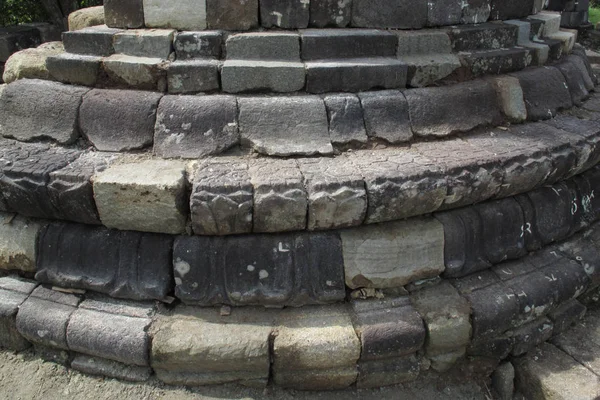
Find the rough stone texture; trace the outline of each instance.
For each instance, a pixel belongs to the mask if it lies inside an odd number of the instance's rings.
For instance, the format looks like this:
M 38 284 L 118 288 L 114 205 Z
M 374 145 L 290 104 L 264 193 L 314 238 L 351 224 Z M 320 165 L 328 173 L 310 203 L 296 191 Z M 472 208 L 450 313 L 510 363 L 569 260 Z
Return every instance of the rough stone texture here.
M 287 29 L 307 28 L 310 16 L 310 2 L 299 0 L 260 0 L 260 19 L 263 27 L 268 28 L 277 27 Z
M 534 6 L 534 0 L 491 0 L 491 19 L 498 20 L 503 20 L 525 18 L 531 14 Z
M 363 108 L 366 131 L 368 136 L 385 140 L 390 143 L 395 144 L 409 141 L 413 135 L 409 115 L 409 105 L 403 93 L 398 91 L 381 91 L 377 92 L 365 93 L 358 94 Z
M 341 159 L 334 160 L 326 158 L 319 159 L 299 159 L 298 163 L 303 176 L 308 196 L 308 229 L 313 230 L 338 228 L 361 225 L 366 216 L 367 206 L 367 197 L 364 182 L 358 170 L 349 162 L 342 162 Z
M 254 190 L 253 217 L 253 232 L 280 232 L 300 230 L 306 229 L 307 209 L 307 195 L 304 185 L 302 175 L 295 160 L 278 160 L 260 159 L 249 162 L 249 173 Z
M 420 360 L 414 355 L 409 356 L 379 360 L 359 362 L 358 367 L 359 374 L 357 380 L 356 385 L 358 389 L 369 388 L 380 388 L 384 386 L 396 385 L 415 381 L 419 377 L 420 369 Z
M 75 31 L 94 26 L 103 25 L 105 24 L 105 12 L 103 6 L 97 6 L 95 7 L 89 7 L 77 10 L 69 14 L 68 19 L 68 27 L 69 31 Z M 110 3 L 110 0 L 107 2 Z
M 204 0 L 182 0 L 175 2 L 168 0 L 143 0 L 143 6 L 144 18 L 146 27 L 155 28 L 170 28 L 185 31 L 202 30 L 207 28 L 207 14 L 206 10 L 207 2 Z
M 444 269 L 443 251 L 444 237 L 442 224 L 433 219 L 420 219 L 409 222 L 395 222 L 377 226 L 372 226 L 342 231 L 341 235 L 344 253 L 344 264 L 346 276 L 346 285 L 353 289 L 366 287 L 371 288 L 390 288 L 399 287 L 420 280 L 438 276 Z
M 148 160 L 135 163 L 116 164 L 94 177 L 94 195 L 102 223 L 109 228 L 175 234 L 184 233 L 188 213 L 185 172 L 185 166 L 182 162 L 161 160 Z
M 468 131 L 479 126 L 492 124 L 498 122 L 501 118 L 498 105 L 493 87 L 487 81 L 479 80 L 441 88 L 429 88 L 409 90 L 404 93 L 408 103 L 412 129 L 415 135 L 426 137 L 440 137 L 449 135 L 454 133 Z
M 252 32 L 232 35 L 227 38 L 226 45 L 227 60 L 246 60 L 269 61 L 289 61 L 300 62 L 300 37 L 297 33 L 287 32 Z
M 570 356 L 550 344 L 545 343 L 533 352 L 515 362 L 517 377 L 516 385 L 519 391 L 532 400 L 544 399 L 561 400 L 580 398 L 595 398 L 600 396 L 600 379 L 593 373 L 577 362 Z
M 72 369 L 82 372 L 86 374 L 95 375 L 133 382 L 143 382 L 148 380 L 152 374 L 152 370 L 147 367 L 133 366 L 102 358 L 88 356 L 86 355 L 76 355 L 70 365 Z
M 398 43 L 398 39 L 396 35 L 389 32 L 371 29 L 309 29 L 301 31 L 301 41 L 302 47 L 301 54 L 304 61 L 326 60 L 337 59 L 352 59 L 376 57 L 395 57 Z
M 76 85 L 91 86 L 95 86 L 98 78 L 102 61 L 102 57 L 81 55 L 66 53 L 50 56 L 46 60 L 46 67 L 51 77 L 57 81 Z
M 259 0 L 253 0 L 241 1 L 237 0 L 207 0 L 206 4 L 207 12 L 207 24 L 209 29 L 238 30 L 242 31 L 251 29 L 259 26 L 258 13 L 259 15 Z
M 519 311 L 519 306 L 516 294 L 508 287 L 504 283 L 500 282 L 474 291 L 466 295 L 472 309 L 472 315 L 473 341 L 479 341 L 486 338 L 496 337 L 512 327 Z
M 439 0 L 435 1 L 428 1 L 428 26 L 443 26 L 459 24 L 460 23 L 465 5 L 462 0 Z
M 470 53 L 462 53 L 460 54 L 463 65 L 466 70 L 468 75 L 474 77 L 478 77 L 486 75 L 498 75 L 521 70 L 532 64 L 533 58 L 531 50 L 523 48 L 518 47 L 514 48 L 486 51 L 478 51 Z
M 499 366 L 497 370 L 493 372 L 492 379 L 492 384 L 494 389 L 499 396 L 499 400 L 512 400 L 514 393 L 514 388 L 515 370 L 513 366 L 510 362 L 505 362 Z
M 161 95 L 157 93 L 123 90 L 108 90 L 94 89 L 86 94 L 80 107 L 79 124 L 83 135 L 100 151 L 114 151 L 119 152 L 145 148 L 152 145 L 154 133 L 154 123 L 156 116 L 156 112 Z M 113 123 L 119 121 L 118 125 Z
M 350 94 L 346 95 L 341 94 L 337 95 L 331 95 L 324 98 L 329 120 L 329 132 L 331 141 L 335 145 L 345 145 L 354 142 L 363 143 L 367 143 L 367 138 L 364 120 L 363 110 L 359 99 L 356 95 Z
M 181 61 L 173 62 L 169 65 L 168 72 L 168 89 L 170 94 L 182 94 L 214 91 L 219 90 L 220 86 L 219 73 L 220 62 L 213 60 L 191 60 L 189 61 Z
M 588 75 L 587 77 L 587 84 L 583 74 L 585 72 L 571 60 L 575 59 L 579 60 L 579 57 L 573 57 L 555 65 L 556 68 L 563 74 L 571 95 L 574 106 L 580 106 L 584 100 L 588 98 L 590 94 L 586 85 L 592 82 Z M 593 89 L 593 82 L 591 86 Z
M 432 161 L 413 151 L 402 149 L 402 151 L 393 150 L 387 151 L 383 150 L 356 152 L 349 156 L 350 162 L 356 166 L 364 178 L 368 197 L 367 223 L 376 223 L 397 220 L 430 213 L 439 209 L 447 194 L 447 179 L 441 168 Z
M 108 56 L 114 53 L 113 38 L 120 30 L 102 26 L 86 28 L 78 31 L 63 32 L 63 42 L 66 52 L 74 54 L 100 56 Z
M 513 47 L 517 44 L 518 36 L 518 27 L 513 25 L 498 23 L 483 23 L 485 24 L 459 26 L 451 28 L 448 32 L 451 42 L 453 50 L 458 52 L 482 50 L 494 50 Z
M 488 20 L 491 12 L 491 0 L 467 0 L 463 7 L 461 21 L 462 24 L 477 24 L 485 22 Z
M 76 140 L 79 135 L 77 124 L 78 111 L 83 95 L 89 90 L 85 88 L 69 86 L 58 83 L 36 80 L 20 80 L 5 87 L 0 102 L 0 134 L 4 137 L 8 137 L 23 141 L 27 141 L 42 138 L 50 138 L 62 144 L 69 144 Z
M 27 348 L 32 345 L 18 333 L 16 325 L 16 317 L 19 307 L 27 298 L 37 285 L 37 283 L 13 277 L 4 277 L 0 279 L 0 347 L 11 350 L 20 351 Z
M 228 60 L 223 63 L 221 75 L 222 88 L 224 92 L 235 93 L 264 91 L 268 92 L 285 93 L 298 91 L 304 88 L 305 85 L 306 73 L 304 64 L 299 62 L 229 60 Z
M 238 99 L 240 132 L 243 145 L 251 146 L 257 152 L 273 156 L 307 155 L 327 155 L 332 154 L 333 150 L 329 137 L 327 115 L 323 100 L 315 96 L 300 96 L 296 97 L 254 97 Z M 289 138 L 294 138 L 293 143 Z
M 177 307 L 171 315 L 160 316 L 151 329 L 152 343 L 151 364 L 159 379 L 169 384 L 186 385 L 195 385 L 218 384 L 232 382 L 254 385 L 259 384 L 266 385 L 269 375 L 270 364 L 269 357 L 269 342 L 273 327 L 274 313 L 267 313 L 249 308 L 226 317 L 219 316 L 218 310 L 186 307 Z
M 150 339 L 147 331 L 150 326 L 153 306 L 147 305 L 147 314 L 144 318 L 138 316 L 141 306 L 137 303 L 132 307 L 134 315 L 130 315 L 127 309 L 131 306 L 124 302 L 112 304 L 102 310 L 96 310 L 93 303 L 91 308 L 85 304 L 90 300 L 85 300 L 71 316 L 66 332 L 68 345 L 70 350 L 135 366 L 149 366 Z
M 173 43 L 175 31 L 168 29 L 145 29 L 141 30 L 128 30 L 114 34 L 114 52 L 133 56 L 155 58 L 159 58 L 164 60 L 168 59 L 173 50 Z
M 587 311 L 587 307 L 578 301 L 574 299 L 561 305 L 555 310 L 551 311 L 548 315 L 548 317 L 552 322 L 554 327 L 553 334 L 557 335 L 569 329 L 577 324 L 583 318 Z
M 523 91 L 529 119 L 534 121 L 553 118 L 559 110 L 572 107 L 572 102 L 568 87 L 562 74 L 556 68 L 550 67 L 544 67 L 518 72 L 512 75 L 518 78 Z
M 347 26 L 351 23 L 352 0 L 345 0 L 341 1 L 335 0 L 312 0 L 310 3 L 310 25 L 319 28 L 331 27 L 342 28 Z
M 230 96 L 216 95 L 214 96 L 164 96 L 160 102 L 157 115 L 154 138 L 154 153 L 162 157 L 172 157 L 197 158 L 220 153 L 239 143 L 236 97 Z
M 38 234 L 43 226 L 43 221 L 36 221 L 21 217 L 12 214 L 0 213 L 0 218 L 1 222 L 0 227 L 0 269 L 9 271 L 32 272 L 36 271 L 36 247 Z
M 22 50 L 13 54 L 6 62 L 3 74 L 0 78 L 6 83 L 10 83 L 19 79 L 39 79 L 50 80 L 50 75 L 46 66 L 46 61 L 48 57 L 60 54 L 64 52 L 64 48 L 61 42 L 52 42 L 43 44 L 36 48 Z
M 354 0 L 352 11 L 352 26 L 356 27 L 379 28 L 418 29 L 423 27 L 427 24 L 428 8 L 428 4 L 426 0 L 395 0 L 391 1 L 383 0 Z
M 512 336 L 515 342 L 511 355 L 515 356 L 520 356 L 532 350 L 537 346 L 549 340 L 553 333 L 553 326 L 550 320 L 546 318 L 540 318 L 540 319 L 524 325 L 514 331 Z
M 522 89 L 519 81 L 517 78 L 508 76 L 503 76 L 492 79 L 497 95 L 499 104 L 505 116 L 512 122 L 524 122 L 527 118 L 527 110 Z
M 313 304 L 324 304 L 342 301 L 345 296 L 341 242 L 338 236 L 331 234 L 280 234 L 271 236 L 259 235 L 219 238 L 209 237 L 181 237 L 176 240 L 173 257 L 175 271 L 176 295 L 187 304 L 205 306 L 224 304 L 239 306 L 260 305 L 269 307 L 298 306 Z
M 190 204 L 192 227 L 195 234 L 202 235 L 223 235 L 248 233 L 252 231 L 253 196 L 253 189 L 248 172 L 248 165 L 238 160 L 229 160 L 225 158 L 218 162 L 207 162 L 199 167 L 194 178 Z
M 360 356 L 361 350 L 360 342 L 353 328 L 350 317 L 344 308 L 328 306 L 320 308 L 313 308 L 289 309 L 282 312 L 279 331 L 274 341 L 273 350 L 273 376 L 276 384 L 285 387 L 306 390 L 341 389 L 349 386 L 357 380 L 357 369 L 356 364 Z
M 20 305 L 16 319 L 16 323 L 18 331 L 24 338 L 36 344 L 63 350 L 69 350 L 66 335 L 68 322 L 80 301 L 80 298 L 74 295 L 61 293 L 42 287 L 38 287 L 31 294 L 29 298 Z
M 104 6 L 105 22 L 107 26 L 117 28 L 126 28 L 130 29 L 135 28 L 142 28 L 144 25 L 144 15 L 143 0 L 129 0 L 125 1 L 121 0 L 104 0 Z
M 599 322 L 597 313 L 593 312 L 586 316 L 585 321 L 578 322 L 568 331 L 553 338 L 551 343 L 593 372 L 597 374 L 600 369 L 600 364 L 598 361 L 598 354 L 600 354 L 600 346 L 598 343 L 597 334 L 599 327 Z
M 178 61 L 189 59 L 204 58 L 221 58 L 222 33 L 218 31 L 202 31 L 198 32 L 180 32 L 175 35 L 174 47 Z
M 44 228 L 40 234 L 38 247 L 38 271 L 35 277 L 38 281 L 69 288 L 85 289 L 108 294 L 113 297 L 139 300 L 164 299 L 172 289 L 171 252 L 172 238 L 162 235 L 146 234 L 138 232 L 124 232 L 92 227 L 81 224 L 54 223 Z
M 103 59 L 103 68 L 115 85 L 145 90 L 152 90 L 161 92 L 166 90 L 167 81 L 166 76 L 165 64 L 162 59 L 155 58 L 135 57 L 124 55 L 114 55 Z

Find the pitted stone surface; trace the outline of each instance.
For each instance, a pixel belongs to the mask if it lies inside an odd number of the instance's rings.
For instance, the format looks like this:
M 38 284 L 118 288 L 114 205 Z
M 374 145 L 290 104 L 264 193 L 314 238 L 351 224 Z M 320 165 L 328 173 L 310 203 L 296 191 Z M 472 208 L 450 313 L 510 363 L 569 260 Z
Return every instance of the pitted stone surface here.
M 10 271 L 33 272 L 36 270 L 36 251 L 38 234 L 43 226 L 43 221 L 36 221 L 11 214 L 4 213 L 0 213 L 0 269 Z
M 296 97 L 251 97 L 238 99 L 240 132 L 243 145 L 250 146 L 259 153 L 275 156 L 307 155 L 329 155 L 333 153 L 333 148 L 330 142 L 326 109 L 323 100 L 316 96 L 300 96 Z M 289 140 L 294 137 L 293 143 Z
M 173 62 L 169 65 L 167 74 L 168 78 L 168 91 L 172 94 L 182 94 L 214 91 L 219 90 L 220 86 L 219 75 L 219 68 L 221 64 L 215 60 L 191 60 L 187 61 L 179 61 Z
M 361 225 L 366 216 L 367 208 L 367 196 L 364 181 L 358 170 L 347 160 L 322 158 L 320 159 L 299 159 L 298 163 L 303 176 L 308 196 L 308 230 L 314 230 L 338 228 Z
M 74 31 L 93 26 L 101 25 L 105 24 L 105 12 L 103 6 L 97 6 L 93 7 L 88 7 L 72 12 L 68 17 L 68 25 L 69 31 Z
M 24 141 L 43 138 L 50 138 L 62 144 L 69 144 L 76 140 L 79 135 L 77 125 L 78 111 L 83 95 L 90 89 L 79 87 L 69 86 L 58 83 L 36 80 L 21 80 L 8 85 L 3 91 L 0 101 L 0 134 L 4 137 L 9 137 Z
M 444 247 L 444 234 L 442 225 L 436 219 L 416 219 L 410 222 L 402 221 L 341 231 L 344 256 L 344 264 L 347 286 L 353 289 L 366 287 L 371 288 L 391 288 L 403 286 L 409 283 L 424 279 L 435 277 L 444 271 L 443 251 Z
M 202 30 L 207 28 L 206 0 L 182 0 L 175 2 L 168 0 L 143 0 L 143 6 L 144 18 L 146 27 L 155 28 L 170 28 L 185 31 Z
M 352 4 L 352 0 L 345 0 L 341 1 L 337 0 L 312 0 L 310 3 L 310 25 L 318 28 L 333 27 L 342 28 L 347 26 L 351 23 Z
M 377 28 L 417 29 L 422 28 L 427 24 L 428 10 L 428 4 L 426 0 L 394 0 L 390 1 L 382 0 L 353 0 L 352 17 L 352 26 L 356 27 Z
M 391 143 L 395 144 L 409 141 L 413 137 L 409 116 L 409 105 L 403 93 L 399 91 L 393 91 L 384 91 L 358 94 L 363 108 L 366 131 L 368 136 L 385 140 Z
M 139 91 L 121 90 L 111 90 L 93 89 L 85 95 L 79 111 L 79 123 L 83 135 L 100 151 L 113 151 L 120 152 L 141 149 L 152 145 L 154 133 L 154 122 L 156 118 L 156 111 L 162 94 Z M 118 125 L 113 123 L 119 121 Z
M 184 233 L 188 213 L 185 172 L 185 164 L 178 161 L 156 160 L 149 160 L 136 163 L 126 163 L 116 164 L 94 177 L 94 195 L 102 223 L 109 228 L 175 234 Z
M 367 142 L 363 110 L 359 99 L 356 95 L 350 94 L 341 94 L 337 95 L 331 95 L 324 98 L 329 121 L 329 130 L 330 138 L 333 144 L 342 145 L 348 144 L 352 142 L 365 143 Z
M 97 82 L 100 71 L 100 67 L 102 62 L 102 57 L 96 56 L 81 55 L 68 53 L 61 53 L 61 54 L 50 56 L 46 59 L 46 67 L 50 75 L 54 80 L 65 83 L 87 86 L 95 86 Z
M 173 50 L 173 43 L 175 31 L 168 29 L 146 29 L 142 30 L 128 30 L 114 34 L 114 48 L 115 52 L 132 56 L 168 59 Z
M 339 237 L 334 234 L 280 234 L 271 236 L 263 235 L 241 236 L 223 238 L 213 237 L 181 237 L 176 240 L 173 257 L 177 297 L 187 304 L 203 306 L 209 306 L 221 304 L 236 305 L 260 305 L 276 307 L 331 303 L 343 300 L 345 295 L 341 243 Z
M 36 287 L 37 283 L 13 277 L 0 278 L 0 347 L 11 350 L 20 351 L 28 348 L 31 344 L 21 336 L 16 327 L 16 317 L 19 307 Z
M 139 300 L 164 299 L 171 290 L 171 254 L 172 238 L 167 236 L 134 232 L 124 232 L 75 224 L 54 223 L 44 228 L 40 234 L 38 245 L 38 270 L 36 276 L 36 280 L 64 287 L 86 289 L 108 294 L 113 297 Z
M 485 22 L 488 20 L 491 12 L 491 0 L 467 0 L 464 4 L 462 12 L 461 23 L 466 24 L 477 24 Z
M 35 47 L 41 44 L 41 33 L 36 27 L 17 26 L 15 27 L 4 27 L 0 28 L 0 32 L 1 36 L 0 41 L 0 62 L 6 62 L 12 54 L 20 50 Z
M 140 28 L 144 26 L 144 15 L 143 0 L 130 0 L 126 1 L 118 0 L 104 0 L 104 10 L 106 25 L 116 28 L 126 28 L 130 29 L 135 28 Z
M 282 232 L 300 230 L 305 230 L 307 222 L 307 194 L 304 185 L 302 175 L 295 160 L 280 160 L 258 159 L 249 162 L 249 173 L 254 190 L 253 215 L 253 232 Z
M 108 56 L 114 53 L 115 49 L 113 43 L 113 37 L 122 30 L 108 28 L 104 26 L 86 28 L 81 30 L 68 32 L 63 33 L 63 42 L 66 52 L 74 54 L 100 56 Z
M 250 181 L 247 163 L 236 159 L 229 160 L 225 158 L 214 162 L 208 161 L 199 167 L 194 178 L 190 202 L 192 228 L 195 234 L 202 235 L 223 235 L 248 233 L 252 231 L 253 200 L 253 187 Z
M 277 27 L 287 29 L 307 28 L 310 17 L 310 2 L 299 0 L 260 0 L 260 19 L 263 27 L 268 28 Z
M 178 60 L 211 58 L 221 58 L 222 34 L 220 31 L 200 31 L 196 32 L 180 32 L 176 34 L 174 42 L 174 49 Z
M 253 0 L 241 1 L 235 0 L 206 0 L 207 16 L 207 24 L 209 29 L 238 30 L 248 30 L 259 26 L 259 0 Z
M 220 96 L 166 96 L 162 98 L 158 107 L 154 139 L 154 153 L 162 157 L 198 158 L 220 153 L 239 143 L 236 97 L 230 96 Z
M 103 68 L 115 85 L 120 86 L 124 86 L 135 89 L 150 90 L 162 92 L 165 91 L 167 83 L 166 78 L 165 61 L 158 58 L 136 57 L 118 54 L 103 59 Z

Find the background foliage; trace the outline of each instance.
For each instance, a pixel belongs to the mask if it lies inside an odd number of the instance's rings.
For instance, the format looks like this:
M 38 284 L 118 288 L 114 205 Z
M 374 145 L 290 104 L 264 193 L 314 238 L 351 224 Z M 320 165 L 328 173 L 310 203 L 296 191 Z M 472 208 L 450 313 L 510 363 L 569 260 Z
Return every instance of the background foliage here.
M 47 0 L 43 1 L 37 0 L 0 0 L 0 26 L 7 26 L 21 23 L 36 22 L 52 22 L 56 20 L 55 11 L 60 9 L 65 16 L 72 11 L 79 8 L 94 6 L 102 4 L 102 0 Z

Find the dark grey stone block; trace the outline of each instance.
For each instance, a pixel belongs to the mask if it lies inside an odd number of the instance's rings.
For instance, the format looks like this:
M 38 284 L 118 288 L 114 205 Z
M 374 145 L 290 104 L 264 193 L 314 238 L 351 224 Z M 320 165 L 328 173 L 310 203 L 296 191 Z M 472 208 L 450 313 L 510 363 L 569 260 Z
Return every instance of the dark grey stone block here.
M 491 0 L 491 19 L 496 20 L 503 20 L 524 18 L 530 15 L 534 7 L 534 0 Z
M 287 29 L 296 29 L 308 27 L 310 15 L 310 11 L 309 2 L 298 0 L 260 0 L 260 18 L 262 26 L 266 28 L 277 27 Z
M 121 30 L 101 27 L 90 27 L 75 31 L 67 31 L 62 34 L 62 39 L 66 52 L 74 54 L 101 56 L 108 56 L 116 52 L 113 43 L 113 37 Z
M 571 240 L 559 246 L 560 252 L 558 254 L 578 263 L 582 267 L 589 279 L 588 287 L 594 288 L 600 285 L 600 252 L 597 248 L 598 240 L 592 236 L 591 238 L 580 237 L 574 240 Z M 568 266 L 575 269 L 569 262 Z
M 153 145 L 154 129 L 158 104 L 163 94 L 144 91 L 120 90 L 109 90 L 95 89 L 86 94 L 81 105 L 79 115 L 79 123 L 82 133 L 98 150 L 120 152 L 141 149 Z
M 398 38 L 395 34 L 385 31 L 370 29 L 308 29 L 301 32 L 301 52 L 303 61 L 342 59 L 347 58 L 351 59 L 373 57 L 390 57 L 395 58 L 398 44 Z
M 207 0 L 206 3 L 207 17 L 206 15 L 207 24 L 209 29 L 238 30 L 249 30 L 258 27 L 259 23 L 259 0 L 240 1 L 234 0 Z
M 0 27 L 0 62 L 5 63 L 11 55 L 16 52 L 25 49 L 39 46 L 42 43 L 40 31 L 34 27 L 20 26 L 12 26 L 8 27 Z
M 399 91 L 380 91 L 382 92 L 360 93 L 359 98 L 363 107 L 366 130 L 369 137 L 385 140 L 393 144 L 407 142 L 411 140 L 413 136 L 409 114 L 409 105 L 403 93 Z
M 228 37 L 226 43 L 227 60 L 255 60 L 260 62 L 269 61 L 281 61 L 300 62 L 300 38 L 299 34 L 294 32 L 276 31 L 272 32 L 269 31 L 265 32 L 256 32 L 236 34 Z
M 349 94 L 347 95 L 341 94 L 328 96 L 324 98 L 328 116 L 330 138 L 333 144 L 342 145 L 346 145 L 354 142 L 363 143 L 367 143 L 367 136 L 365 126 L 363 110 L 359 98 L 355 95 Z
M 180 237 L 176 239 L 173 257 L 175 268 L 176 296 L 187 304 L 206 306 L 221 304 L 238 305 L 258 305 L 280 307 L 330 303 L 343 300 L 345 296 L 341 239 L 335 234 L 282 234 L 278 235 L 256 235 L 221 238 L 217 237 Z
M 466 276 L 459 279 L 453 279 L 449 281 L 462 295 L 466 295 L 478 290 L 482 289 L 500 282 L 500 278 L 494 273 L 491 270 L 487 269 Z
M 160 156 L 169 157 L 197 158 L 221 153 L 239 143 L 239 138 L 237 116 L 237 105 L 236 98 L 232 96 L 214 95 L 216 96 L 166 96 L 161 99 L 158 109 L 154 137 L 154 153 Z
M 547 279 L 546 275 L 540 271 L 535 271 L 526 275 L 507 281 L 506 285 L 511 288 L 517 297 L 519 308 L 518 317 L 515 321 L 517 326 L 534 320 L 544 315 L 557 306 L 556 299 L 556 284 L 551 279 Z
M 175 35 L 174 46 L 177 58 L 180 61 L 188 59 L 207 58 L 213 58 L 217 59 L 221 58 L 222 46 L 222 33 L 218 31 L 201 31 L 197 32 L 180 32 Z
M 582 208 L 582 221 L 587 224 L 597 220 L 600 218 L 600 199 L 595 193 L 598 184 L 600 184 L 600 169 L 594 168 L 574 178 L 574 182 L 578 190 Z
M 503 360 L 511 353 L 514 343 L 514 339 L 506 335 L 500 335 L 492 338 L 486 338 L 475 341 L 467 348 L 467 354 L 470 356 L 491 358 L 498 361 Z
M 358 366 L 358 376 L 356 384 L 357 388 L 380 388 L 384 386 L 396 385 L 413 381 L 418 378 L 420 371 L 420 361 L 415 355 L 411 356 L 381 360 L 365 361 L 359 361 Z
M 0 279 L 0 347 L 11 350 L 20 351 L 32 346 L 29 342 L 18 333 L 16 325 L 16 317 L 19 307 L 27 298 L 37 285 L 37 283 L 32 281 L 28 281 L 14 277 L 5 277 Z
M 59 83 L 37 80 L 19 80 L 8 85 L 0 98 L 0 134 L 4 137 L 8 137 L 23 141 L 28 141 L 43 138 L 50 138 L 62 144 L 69 144 L 75 141 L 79 135 L 77 124 L 78 111 L 83 95 L 90 89 L 66 85 Z
M 95 375 L 133 382 L 143 382 L 148 380 L 152 373 L 151 368 L 147 367 L 133 366 L 106 359 L 84 355 L 76 355 L 70 365 L 72 369 L 82 372 L 86 374 Z
M 553 335 L 557 335 L 567 330 L 581 320 L 582 320 L 588 308 L 576 300 L 572 300 L 568 301 L 561 305 L 556 309 L 552 311 L 548 314 L 548 318 L 552 321 L 554 327 L 553 331 Z
M 219 62 L 215 60 L 191 60 L 189 61 L 178 61 L 174 62 L 169 65 L 167 74 L 168 84 L 168 91 L 172 94 L 182 94 L 214 91 L 219 90 L 220 86 L 219 75 Z
M 532 322 L 521 327 L 513 332 L 513 336 L 515 343 L 512 352 L 512 356 L 520 356 L 532 350 L 538 345 L 550 339 L 553 333 L 553 324 L 548 318 L 542 318 Z
M 459 24 L 461 21 L 463 14 L 464 2 L 461 0 L 439 0 L 428 2 L 428 26 L 443 26 Z
M 104 0 L 104 6 L 105 22 L 107 26 L 115 28 L 140 28 L 144 26 L 144 21 L 143 0 Z
M 427 24 L 428 8 L 428 4 L 427 0 L 394 0 L 390 1 L 386 0 L 354 0 L 352 11 L 352 26 L 358 27 L 375 28 L 379 28 L 418 29 L 423 27 Z
M 343 28 L 349 25 L 351 21 L 352 4 L 352 0 L 343 1 L 335 0 L 311 0 L 310 5 L 310 26 L 321 28 L 330 27 Z
M 453 50 L 459 52 L 466 51 L 489 50 L 509 48 L 517 45 L 518 35 L 518 27 L 515 25 L 505 24 L 485 23 L 483 24 L 460 26 L 454 27 L 448 31 L 450 38 Z
M 177 31 L 170 29 L 156 29 L 154 30 L 126 30 L 115 34 L 113 40 L 114 50 L 116 53 L 139 57 L 158 58 L 164 60 L 169 59 L 173 52 L 174 37 Z
M 512 327 L 519 311 L 519 303 L 517 299 L 517 295 L 509 288 L 500 283 L 473 292 L 466 296 L 471 306 L 472 313 L 471 319 L 473 330 L 473 341 L 480 338 L 497 336 Z
M 53 56 L 49 56 L 46 60 L 46 67 L 52 78 L 60 82 L 72 84 L 92 87 L 96 85 L 99 76 L 102 57 L 72 54 L 68 53 L 63 53 Z
M 564 60 L 564 61 L 554 65 L 563 75 L 567 84 L 574 105 L 580 106 L 584 100 L 588 98 L 590 94 L 586 86 L 586 82 L 582 72 L 576 64 L 570 60 Z
M 55 223 L 47 226 L 40 232 L 38 244 L 38 271 L 35 278 L 39 281 L 69 288 L 85 289 L 107 294 L 113 297 L 137 300 L 163 300 L 171 291 L 172 280 L 171 262 L 172 236 L 128 231 L 117 231 L 74 224 Z
M 486 75 L 499 75 L 522 70 L 532 64 L 533 55 L 531 50 L 523 48 L 506 49 L 486 51 L 481 51 L 469 53 L 461 53 L 461 58 L 463 65 L 467 70 L 468 75 L 474 77 L 478 77 Z

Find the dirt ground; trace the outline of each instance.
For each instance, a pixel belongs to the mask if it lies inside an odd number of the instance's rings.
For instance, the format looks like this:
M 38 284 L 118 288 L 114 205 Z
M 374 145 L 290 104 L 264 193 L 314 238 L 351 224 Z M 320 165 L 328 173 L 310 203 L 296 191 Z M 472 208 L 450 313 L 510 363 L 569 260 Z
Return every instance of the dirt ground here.
M 474 382 L 431 382 L 426 379 L 414 384 L 371 390 L 360 390 L 352 389 L 334 392 L 311 392 L 289 391 L 277 389 L 256 390 L 234 385 L 209 387 L 190 389 L 166 386 L 153 379 L 144 384 L 123 382 L 85 375 L 50 362 L 43 361 L 31 351 L 18 353 L 0 350 L 0 399 L 20 400 L 41 399 L 48 400 L 85 399 L 101 400 L 105 399 L 132 400 L 136 399 L 153 400 L 157 399 L 172 400 L 244 400 L 248 399 L 317 400 L 349 400 L 353 399 L 376 400 L 492 400 L 484 384 L 482 388 Z

